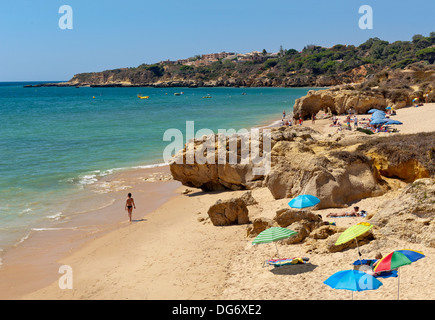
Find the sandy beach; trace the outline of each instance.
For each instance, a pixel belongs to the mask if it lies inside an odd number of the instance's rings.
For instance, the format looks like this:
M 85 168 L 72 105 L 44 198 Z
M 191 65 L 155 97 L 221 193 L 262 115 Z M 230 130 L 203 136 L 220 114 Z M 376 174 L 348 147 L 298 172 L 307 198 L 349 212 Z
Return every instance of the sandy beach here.
M 350 264 L 358 258 L 356 248 L 329 254 L 307 252 L 304 244 L 278 245 L 281 257 L 309 257 L 309 263 L 277 268 L 265 267 L 262 262 L 275 256 L 274 244 L 252 245 L 252 238 L 247 237 L 247 225 L 239 225 L 220 227 L 213 226 L 207 215 L 207 209 L 219 199 L 225 200 L 241 195 L 247 191 L 233 191 L 205 193 L 198 189 L 183 187 L 178 181 L 168 180 L 169 168 L 165 166 L 146 170 L 136 170 L 120 174 L 108 182 L 115 201 L 111 206 L 97 211 L 91 215 L 74 221 L 74 227 L 81 227 L 58 235 L 54 232 L 37 235 L 28 239 L 26 245 L 14 249 L 3 256 L 3 264 L 0 269 L 0 299 L 130 299 L 187 300 L 191 299 L 260 300 L 264 299 L 307 300 L 339 299 L 348 300 L 352 298 L 349 291 L 333 290 L 322 282 L 337 271 L 353 268 Z M 392 239 L 381 246 L 376 242 L 360 247 L 364 258 L 371 258 L 376 251 L 385 254 L 398 249 L 411 249 L 425 252 L 426 258 L 400 269 L 400 299 L 407 300 L 419 299 L 430 300 L 435 299 L 434 291 L 435 249 L 397 239 Z M 416 133 L 434 130 L 435 103 L 416 108 L 412 107 L 399 109 L 393 119 L 403 122 L 396 133 L 382 133 L 380 135 Z M 273 218 L 277 210 L 288 207 L 288 199 L 274 200 L 267 187 L 252 190 L 252 195 L 259 203 L 248 207 L 250 220 L 256 217 Z M 397 278 L 382 279 L 383 285 L 379 290 L 354 293 L 353 299 L 393 300 L 397 298 Z M 381 211 L 383 202 L 394 197 L 393 192 L 379 197 L 363 199 L 354 204 L 370 213 Z M 316 210 L 325 220 L 334 222 L 339 226 L 347 227 L 365 220 L 365 218 L 326 218 L 328 212 L 344 212 L 346 208 Z M 63 289 L 59 288 L 59 268 L 63 264 L 71 267 L 73 278 L 73 289 Z M 123 209 L 126 192 L 132 192 L 138 209 L 133 214 L 134 223 L 129 223 Z M 304 126 L 309 126 L 324 133 L 332 133 L 338 129 L 330 126 L 331 120 L 304 121 Z M 107 224 L 96 223 L 104 216 Z

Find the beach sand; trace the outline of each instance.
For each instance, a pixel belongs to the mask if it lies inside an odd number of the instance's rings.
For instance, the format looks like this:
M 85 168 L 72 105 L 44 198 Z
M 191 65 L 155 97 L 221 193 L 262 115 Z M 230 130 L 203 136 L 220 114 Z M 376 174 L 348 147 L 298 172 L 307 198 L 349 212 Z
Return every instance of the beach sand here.
M 322 282 L 339 270 L 352 269 L 351 263 L 358 258 L 357 249 L 350 249 L 336 253 L 322 254 L 307 252 L 304 244 L 285 245 L 278 244 L 280 257 L 309 256 L 310 263 L 276 268 L 264 267 L 263 262 L 276 256 L 275 244 L 251 245 L 253 239 L 246 236 L 247 225 L 220 227 L 213 226 L 207 216 L 207 209 L 219 199 L 225 200 L 242 194 L 246 191 L 235 191 L 204 193 L 200 189 L 189 188 L 191 192 L 184 194 L 185 187 L 174 181 L 143 181 L 143 172 L 133 171 L 124 174 L 122 182 L 129 185 L 128 192 L 132 192 L 138 208 L 149 207 L 155 198 L 163 202 L 133 218 L 136 222 L 129 224 L 126 215 L 122 217 L 122 221 L 114 221 L 110 228 L 105 228 L 92 234 L 82 231 L 78 237 L 84 237 L 79 244 L 74 237 L 64 240 L 76 243 L 65 251 L 57 249 L 53 255 L 41 257 L 41 266 L 50 262 L 51 268 L 43 270 L 28 256 L 11 253 L 11 257 L 4 257 L 4 264 L 0 270 L 2 299 L 150 299 L 173 300 L 200 299 L 253 300 L 270 299 L 351 299 L 351 291 L 333 290 Z M 379 252 L 385 255 L 396 249 L 412 249 L 425 252 L 426 257 L 413 264 L 400 268 L 400 299 L 435 299 L 434 287 L 435 249 L 393 239 L 379 248 L 369 244 L 360 248 L 364 258 L 374 258 L 363 254 Z M 404 123 L 396 134 L 432 131 L 435 117 L 435 104 L 427 104 L 423 107 L 398 109 L 394 118 Z M 260 204 L 248 207 L 251 220 L 256 217 L 274 218 L 277 209 L 287 208 L 289 199 L 274 200 L 267 187 L 252 190 L 252 195 Z M 379 290 L 354 293 L 353 299 L 393 300 L 397 298 L 397 278 L 382 279 L 383 285 Z M 342 212 L 348 209 L 326 209 L 315 211 L 328 221 L 334 221 L 337 225 L 346 227 L 365 220 L 365 218 L 325 218 L 328 212 Z M 370 213 L 378 210 L 383 200 L 393 197 L 393 192 L 379 197 L 364 199 L 354 204 Z M 71 266 L 73 274 L 73 289 L 60 289 L 58 280 L 62 275 L 57 272 L 62 264 Z M 116 190 L 116 202 L 106 210 L 109 216 L 122 211 L 127 189 Z M 323 132 L 337 129 L 329 127 L 331 120 L 317 120 L 314 128 Z M 27 274 L 29 279 L 38 278 L 31 286 L 22 281 L 18 286 L 15 280 L 21 278 L 32 267 L 36 273 Z M 160 195 L 150 196 L 149 192 L 157 189 L 157 183 L 165 189 Z M 161 167 L 154 170 L 166 176 L 168 167 Z M 311 121 L 306 121 L 303 125 L 312 126 Z M 28 246 L 35 242 L 29 239 Z

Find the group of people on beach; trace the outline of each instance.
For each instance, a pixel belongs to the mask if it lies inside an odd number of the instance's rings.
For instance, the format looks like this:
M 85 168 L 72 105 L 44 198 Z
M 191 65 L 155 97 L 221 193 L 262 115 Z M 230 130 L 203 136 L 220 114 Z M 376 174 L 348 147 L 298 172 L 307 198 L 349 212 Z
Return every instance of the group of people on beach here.
M 293 124 L 292 117 L 291 117 L 288 119 L 286 119 L 286 113 L 284 109 L 283 114 L 283 116 L 281 121 L 280 126 L 292 126 Z M 304 119 L 300 113 L 295 119 L 296 119 L 295 122 L 296 125 L 296 121 L 301 127 L 303 124 Z M 315 124 L 316 116 L 314 113 L 311 116 L 312 123 L 313 125 Z
M 353 117 L 351 115 L 347 115 L 345 120 L 344 121 L 347 130 L 352 130 L 351 123 L 353 123 L 354 129 L 357 130 L 358 128 L 359 120 L 355 114 Z M 338 127 L 338 130 L 341 131 L 342 129 L 342 125 L 339 121 L 338 117 L 335 115 L 333 115 L 331 119 L 332 121 L 332 125 L 331 123 L 330 127 Z

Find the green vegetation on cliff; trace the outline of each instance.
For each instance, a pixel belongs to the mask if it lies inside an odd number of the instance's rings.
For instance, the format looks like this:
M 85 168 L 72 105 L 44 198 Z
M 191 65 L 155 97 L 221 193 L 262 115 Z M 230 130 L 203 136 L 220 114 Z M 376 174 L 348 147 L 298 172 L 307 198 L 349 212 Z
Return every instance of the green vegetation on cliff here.
M 313 45 L 308 45 L 300 52 L 294 49 L 281 49 L 276 55 L 270 55 L 265 50 L 252 56 L 248 59 L 241 59 L 237 57 L 222 59 L 202 65 L 198 64 L 190 65 L 175 63 L 143 64 L 137 67 L 111 70 L 95 73 L 87 73 L 75 75 L 70 81 L 79 84 L 101 85 L 120 82 L 127 82 L 133 85 L 153 85 L 157 83 L 165 83 L 169 85 L 182 85 L 189 81 L 194 85 L 200 86 L 208 85 L 243 86 L 328 86 L 338 84 L 354 82 L 360 82 L 365 79 L 367 75 L 375 74 L 383 70 L 404 69 L 416 63 L 427 65 L 433 65 L 435 58 L 435 32 L 431 32 L 429 36 L 414 35 L 411 41 L 396 41 L 391 43 L 377 38 L 371 38 L 358 46 L 338 44 L 330 48 Z M 200 56 L 195 56 L 190 61 L 200 60 Z

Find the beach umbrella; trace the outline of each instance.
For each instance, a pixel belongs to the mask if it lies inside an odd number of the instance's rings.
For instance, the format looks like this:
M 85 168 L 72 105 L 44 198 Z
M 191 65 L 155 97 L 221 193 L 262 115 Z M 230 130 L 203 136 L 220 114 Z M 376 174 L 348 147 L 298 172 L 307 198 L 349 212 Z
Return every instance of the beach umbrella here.
M 378 109 L 370 109 L 368 112 L 369 114 L 372 113 L 379 111 L 382 111 Z
M 386 118 L 384 114 L 378 114 L 376 113 L 372 115 L 371 120 L 378 119 L 386 119 Z
M 384 124 L 389 125 L 399 125 L 403 124 L 403 123 L 397 120 L 391 120 L 393 119 L 389 120 Z
M 361 235 L 369 231 L 369 230 L 374 226 L 369 223 L 365 222 L 361 222 L 348 228 L 340 235 L 335 244 L 336 246 L 339 245 L 346 243 L 354 239 L 357 245 L 358 253 L 358 254 L 360 258 L 361 254 L 359 250 L 358 242 L 356 238 Z
M 352 300 L 353 298 L 353 292 L 356 291 L 375 290 L 382 286 L 382 282 L 381 282 L 371 275 L 361 271 L 357 270 L 344 270 L 338 272 L 334 274 L 324 281 L 324 283 L 334 289 L 343 290 L 347 290 L 352 291 Z
M 375 112 L 372 114 L 372 118 L 375 117 L 385 117 L 386 114 L 383 112 Z
M 389 121 L 386 119 L 375 119 L 371 121 L 370 124 L 373 125 L 377 125 L 384 124 Z
M 288 203 L 291 208 L 304 208 L 313 206 L 319 203 L 320 201 L 321 200 L 316 197 L 311 195 L 299 195 Z
M 254 239 L 252 243 L 253 245 L 267 243 L 275 242 L 276 249 L 278 255 L 278 249 L 276 243 L 276 241 L 282 240 L 290 237 L 296 234 L 297 234 L 297 232 L 286 228 L 278 227 L 272 227 L 265 230 L 258 234 L 258 236 Z
M 396 250 L 379 260 L 374 269 L 374 272 L 389 271 L 412 263 L 426 256 L 422 252 L 411 250 Z M 400 274 L 398 271 L 398 300 L 399 298 L 400 278 Z
M 387 105 L 386 110 L 390 110 L 391 108 L 392 107 L 388 106 Z

